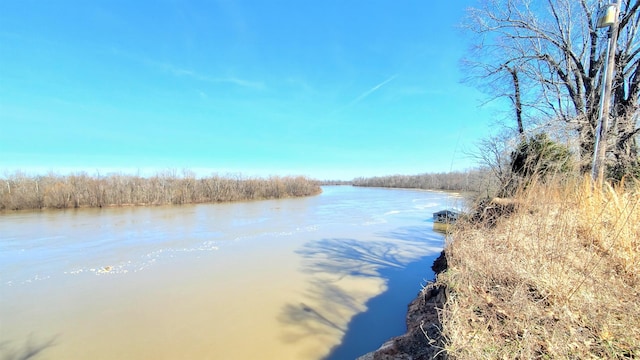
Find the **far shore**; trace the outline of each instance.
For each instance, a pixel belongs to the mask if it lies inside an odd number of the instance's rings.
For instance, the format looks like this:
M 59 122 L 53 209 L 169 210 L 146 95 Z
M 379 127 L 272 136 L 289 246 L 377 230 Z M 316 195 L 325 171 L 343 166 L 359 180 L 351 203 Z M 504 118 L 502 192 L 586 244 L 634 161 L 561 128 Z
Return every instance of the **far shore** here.
M 118 174 L 101 177 L 79 174 L 63 176 L 49 174 L 45 176 L 28 176 L 21 174 L 15 174 L 0 181 L 0 211 L 84 208 L 174 205 L 261 200 L 310 196 L 320 194 L 322 190 L 317 181 L 302 176 L 290 177 L 248 178 L 238 177 L 218 177 L 196 178 L 194 174 L 187 173 L 180 176 L 173 174 L 160 174 L 149 178 Z

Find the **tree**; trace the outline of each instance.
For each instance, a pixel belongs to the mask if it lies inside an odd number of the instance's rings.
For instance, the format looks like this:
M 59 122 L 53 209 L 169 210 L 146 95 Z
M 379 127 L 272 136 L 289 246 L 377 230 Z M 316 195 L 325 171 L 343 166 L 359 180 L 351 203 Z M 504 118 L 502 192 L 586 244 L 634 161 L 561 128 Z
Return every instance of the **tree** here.
M 509 97 L 514 103 L 520 123 L 526 114 L 529 119 L 559 119 L 574 130 L 577 139 L 583 172 L 588 170 L 593 155 L 605 55 L 606 35 L 596 27 L 596 13 L 605 1 L 587 0 L 484 0 L 478 7 L 469 9 L 465 26 L 476 35 L 471 57 L 466 63 L 473 77 L 485 83 L 498 84 L 483 88 L 495 97 Z M 638 147 L 637 143 L 640 82 L 640 0 L 623 0 L 621 6 L 612 101 L 610 116 L 612 122 L 609 137 L 611 142 L 608 151 L 615 162 L 624 168 L 633 168 L 638 166 Z M 518 103 L 514 102 L 517 94 L 521 98 Z M 516 85 L 509 92 L 511 81 Z

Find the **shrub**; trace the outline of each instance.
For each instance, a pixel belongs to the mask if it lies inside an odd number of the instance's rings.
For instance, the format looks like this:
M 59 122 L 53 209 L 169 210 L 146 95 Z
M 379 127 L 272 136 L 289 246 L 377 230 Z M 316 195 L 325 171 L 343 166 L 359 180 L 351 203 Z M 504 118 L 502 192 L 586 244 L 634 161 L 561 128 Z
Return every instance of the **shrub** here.
M 541 133 L 520 142 L 516 149 L 511 155 L 511 167 L 514 174 L 526 179 L 530 179 L 535 176 L 543 179 L 552 174 L 561 173 L 569 173 L 573 168 L 572 155 L 569 148 L 550 139 L 545 133 Z

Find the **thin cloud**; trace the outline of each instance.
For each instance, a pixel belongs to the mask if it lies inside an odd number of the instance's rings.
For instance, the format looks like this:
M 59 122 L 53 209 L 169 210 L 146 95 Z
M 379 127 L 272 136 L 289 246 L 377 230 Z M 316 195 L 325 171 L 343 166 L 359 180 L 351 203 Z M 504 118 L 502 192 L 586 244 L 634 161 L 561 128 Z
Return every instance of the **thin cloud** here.
M 348 106 L 351 106 L 363 100 L 384 86 L 388 83 L 394 80 L 398 75 L 399 74 L 395 74 L 382 82 L 374 86 L 357 97 L 352 101 L 350 102 Z
M 349 103 L 348 104 L 337 109 L 330 113 L 329 116 L 333 116 L 347 108 L 352 106 L 360 102 L 390 82 L 397 78 L 398 74 L 395 74 L 390 77 L 369 89 L 361 94 Z
M 211 79 L 211 81 L 218 82 L 222 82 L 231 83 L 239 86 L 252 88 L 257 89 L 264 89 L 267 87 L 261 82 L 251 81 L 237 78 L 233 77 L 228 77 L 230 78 L 225 78 L 223 79 L 219 78 Z
M 125 57 L 148 66 L 179 77 L 187 77 L 198 81 L 219 84 L 228 84 L 256 90 L 263 90 L 267 88 L 263 82 L 249 80 L 233 76 L 221 77 L 209 76 L 190 69 L 183 68 L 170 63 L 158 61 L 140 56 L 132 53 L 126 52 L 116 48 L 112 48 L 111 51 L 114 55 Z
M 450 94 L 453 92 L 442 88 L 431 88 L 420 86 L 407 86 L 398 89 L 398 92 L 404 95 L 427 95 L 436 96 Z
M 285 79 L 285 81 L 289 86 L 293 87 L 297 90 L 298 90 L 310 93 L 314 93 L 316 92 L 314 88 L 308 82 L 301 78 L 295 77 L 289 77 Z
M 261 90 L 265 89 L 265 85 L 261 82 L 253 81 L 235 77 L 214 77 L 202 74 L 192 70 L 178 67 L 168 63 L 163 63 L 155 62 L 154 64 L 167 72 L 171 73 L 176 76 L 182 76 L 191 78 L 200 81 L 212 83 L 224 83 L 252 89 Z

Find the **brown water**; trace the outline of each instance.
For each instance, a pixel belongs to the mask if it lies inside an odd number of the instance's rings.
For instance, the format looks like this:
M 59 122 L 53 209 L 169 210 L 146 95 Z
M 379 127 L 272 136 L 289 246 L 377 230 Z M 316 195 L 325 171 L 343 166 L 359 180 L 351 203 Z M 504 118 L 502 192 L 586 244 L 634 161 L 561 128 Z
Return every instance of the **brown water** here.
M 420 191 L 334 187 L 326 187 L 323 194 L 312 198 L 172 207 L 148 207 L 12 213 L 0 214 L 0 359 L 16 359 L 30 351 L 40 351 L 35 358 L 67 359 L 349 359 L 376 348 L 386 338 L 403 333 L 406 305 L 431 276 L 429 265 L 444 243 L 441 235 L 433 233 L 429 220 L 431 212 L 456 205 L 456 200 L 445 194 Z

